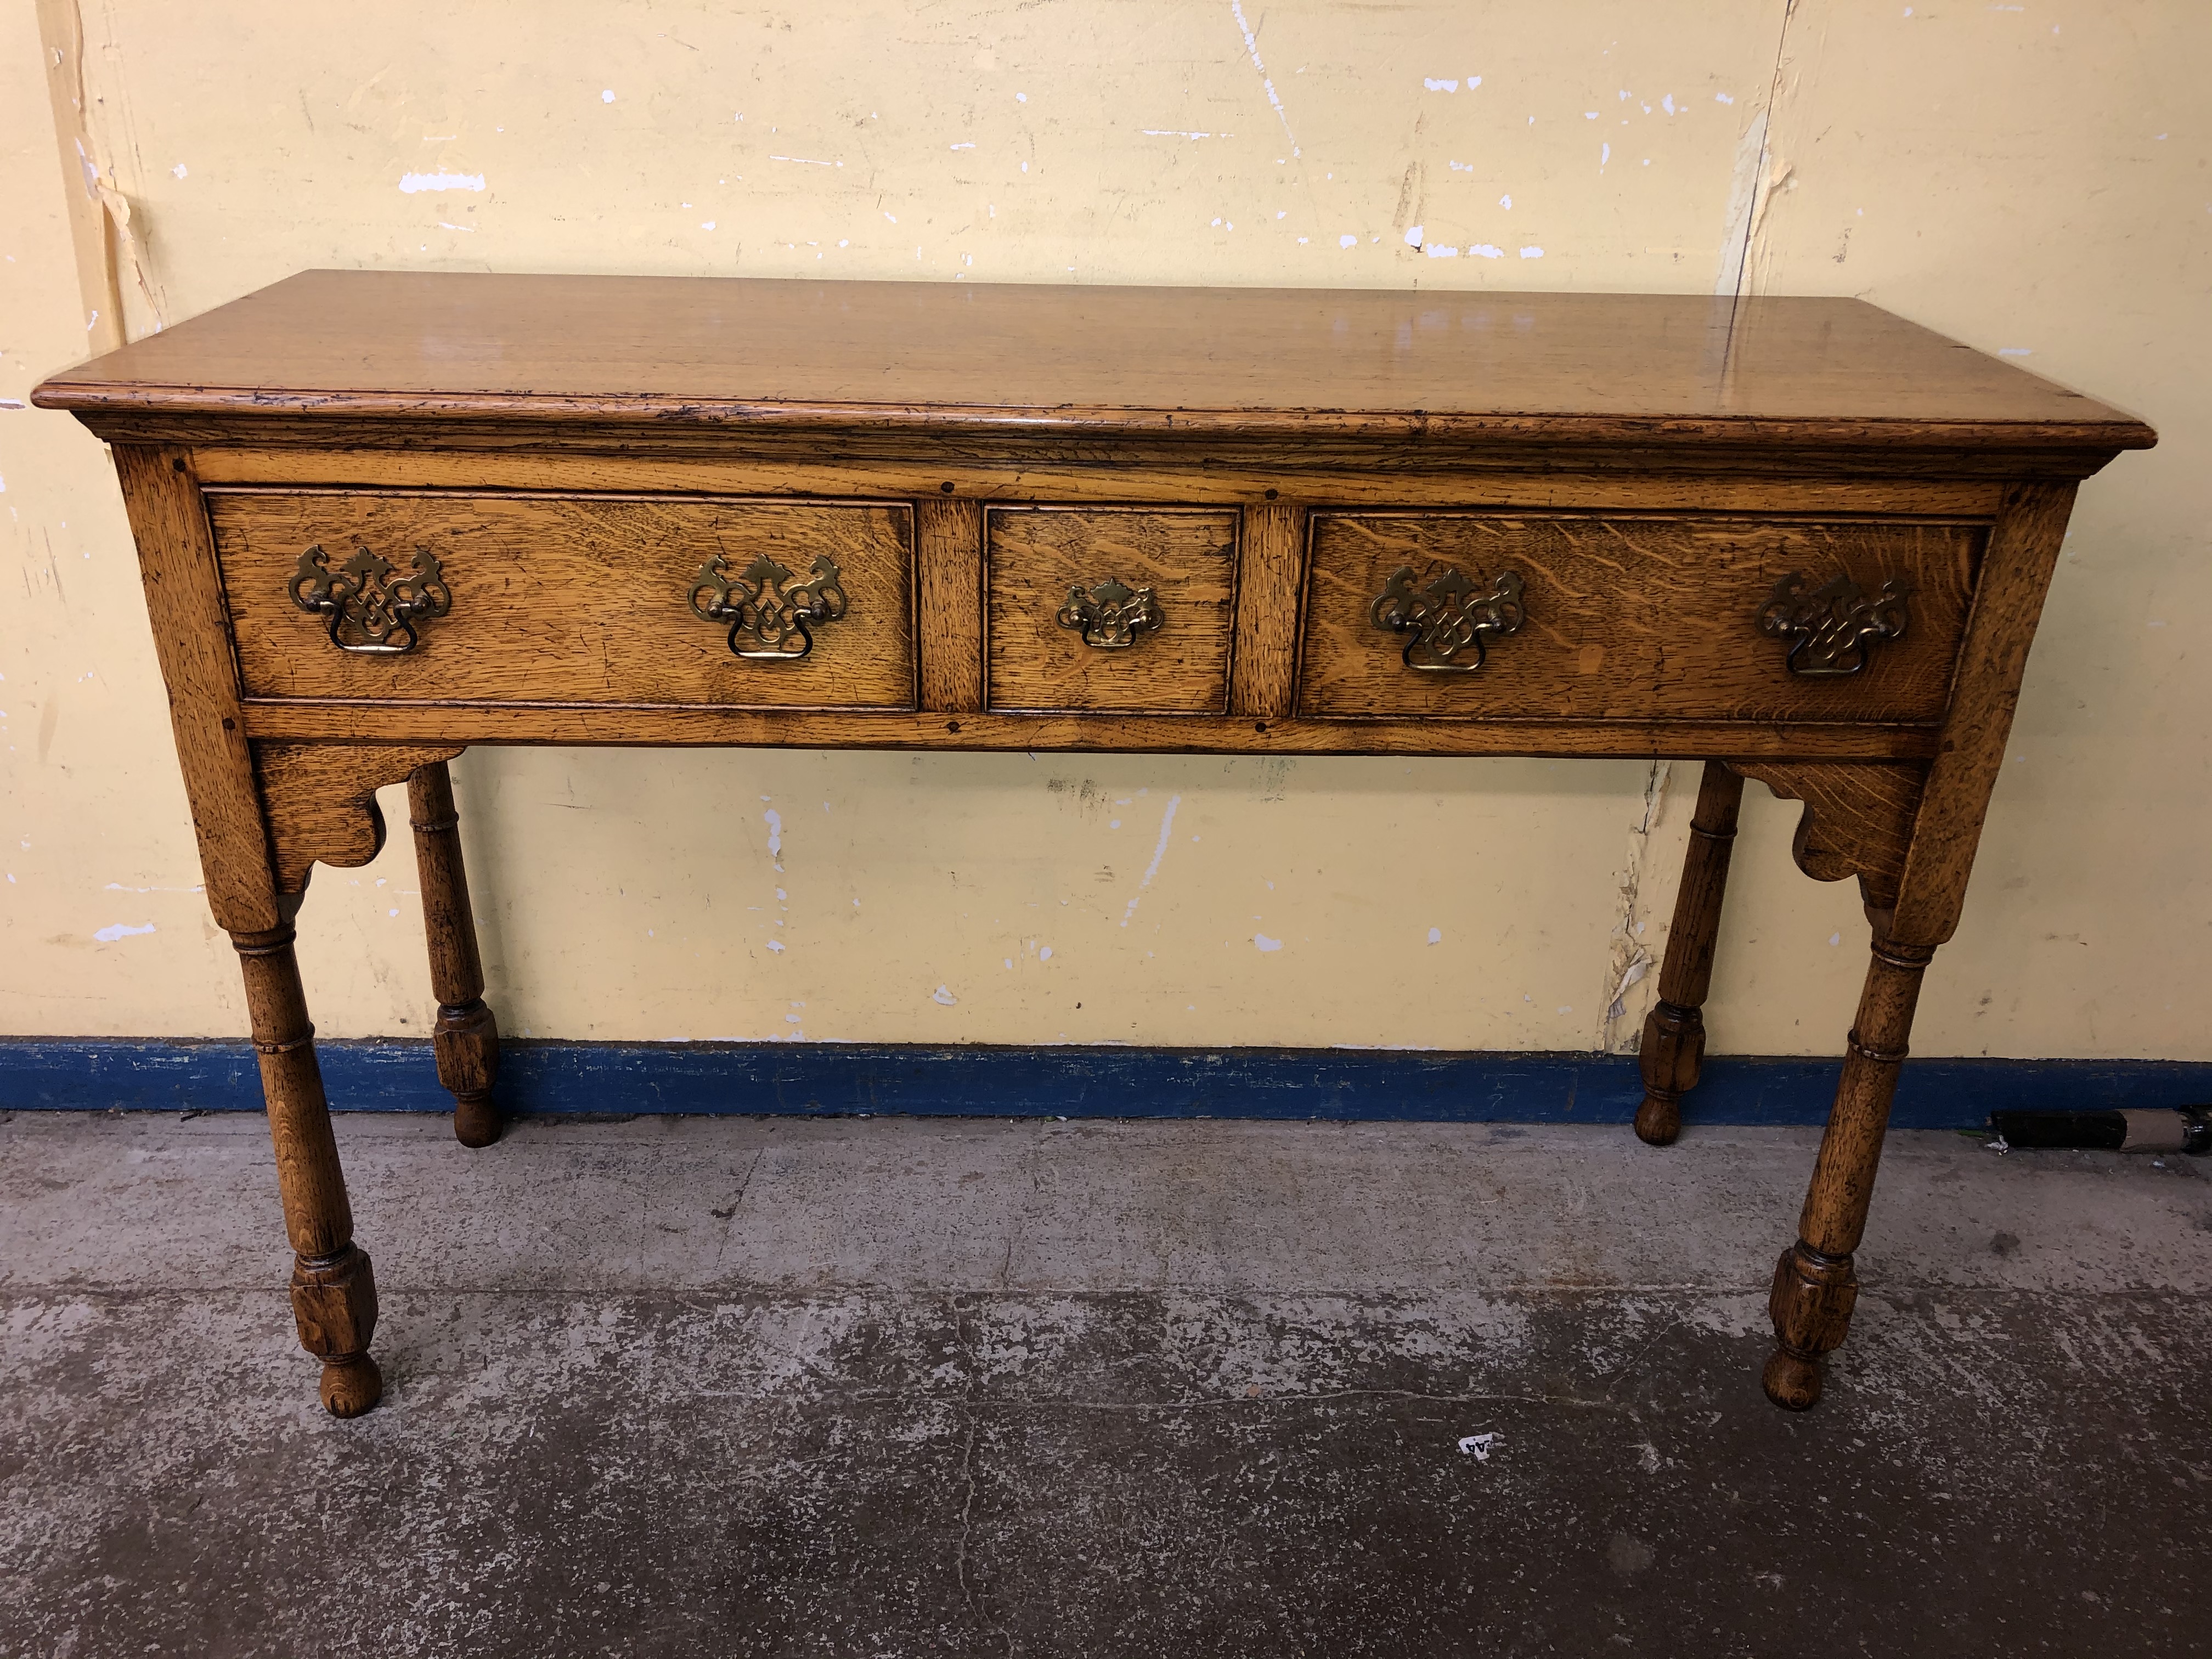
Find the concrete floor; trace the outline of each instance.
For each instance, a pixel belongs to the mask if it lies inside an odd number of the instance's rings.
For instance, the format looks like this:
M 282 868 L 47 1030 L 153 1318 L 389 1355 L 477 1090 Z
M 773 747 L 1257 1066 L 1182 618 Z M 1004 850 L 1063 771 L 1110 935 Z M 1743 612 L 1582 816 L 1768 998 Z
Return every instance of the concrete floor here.
M 0 1656 L 36 1656 L 1094 1655 L 2201 1654 L 2210 1649 L 2212 1190 L 2203 1164 L 2096 1154 L 1996 1154 L 1954 1134 L 1894 1137 L 1861 1268 L 1868 1286 L 1818 1412 L 1790 1418 L 1759 1395 L 1768 1266 L 1791 1231 L 1815 1136 L 1797 1130 L 1692 1130 L 1663 1152 L 1613 1130 L 1436 1126 L 640 1118 L 525 1122 L 495 1149 L 471 1154 L 423 1116 L 341 1119 L 360 1234 L 378 1263 L 386 1402 L 356 1424 L 325 1417 L 290 1329 L 272 1163 L 258 1117 L 15 1114 L 0 1136 Z M 1456 1445 L 1494 1434 L 1487 1462 Z

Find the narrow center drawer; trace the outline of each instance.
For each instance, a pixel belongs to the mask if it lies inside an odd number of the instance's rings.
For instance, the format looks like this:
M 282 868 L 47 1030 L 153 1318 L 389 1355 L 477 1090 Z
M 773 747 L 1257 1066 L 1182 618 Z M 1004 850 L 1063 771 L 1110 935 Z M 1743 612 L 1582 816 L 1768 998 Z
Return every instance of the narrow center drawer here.
M 995 710 L 1224 713 L 1228 698 L 1239 516 L 1234 510 L 1127 507 L 993 507 L 986 513 L 988 706 Z
M 911 508 L 903 504 L 702 497 L 465 495 L 432 492 L 213 489 L 207 499 L 246 695 L 259 696 L 902 709 L 915 706 Z

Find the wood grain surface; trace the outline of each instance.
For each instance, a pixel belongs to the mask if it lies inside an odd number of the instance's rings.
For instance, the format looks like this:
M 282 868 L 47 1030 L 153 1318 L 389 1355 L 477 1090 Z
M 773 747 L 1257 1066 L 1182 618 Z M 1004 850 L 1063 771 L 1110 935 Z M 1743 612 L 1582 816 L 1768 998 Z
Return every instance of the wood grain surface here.
M 986 510 L 986 592 L 989 704 L 993 710 L 1099 710 L 1220 714 L 1227 707 L 1234 616 L 1238 514 L 1220 509 L 994 507 Z M 1153 591 L 1164 624 L 1124 648 L 1099 648 L 1056 621 L 1073 587 L 1091 588 L 1109 580 Z
M 185 781 L 209 902 L 218 925 L 231 932 L 270 930 L 280 925 L 273 867 L 262 821 L 240 702 L 241 690 L 228 632 L 218 560 L 201 496 L 185 453 L 120 445 L 113 456 L 136 544 L 156 653 L 163 673 L 178 757 Z
M 1316 514 L 1314 524 L 1298 710 L 1304 715 L 1391 715 L 1432 718 L 1625 718 L 1636 714 L 1745 720 L 1934 721 L 1942 715 L 1971 594 L 1981 532 L 1964 525 L 1672 517 L 1441 514 Z M 1519 633 L 1491 642 L 1484 667 L 1471 672 L 1419 672 L 1401 660 L 1406 638 L 1376 625 L 1371 606 L 1395 570 L 1410 566 L 1419 580 L 1448 563 L 1482 586 L 1509 568 L 1524 579 L 1526 620 Z M 1809 678 L 1788 670 L 1785 644 L 1760 635 L 1756 620 L 1779 577 L 1805 571 L 1814 585 L 1846 574 L 1872 592 L 1890 578 L 1911 584 L 1906 636 L 1871 648 L 1868 667 L 1849 678 Z
M 915 695 L 911 607 L 912 510 L 904 504 L 838 504 L 704 499 L 212 491 L 208 496 L 245 685 L 250 695 L 431 701 L 455 698 L 570 702 L 703 703 L 730 707 L 913 708 Z M 437 555 L 453 597 L 450 614 L 423 622 L 418 647 L 397 657 L 347 653 L 330 642 L 320 618 L 299 610 L 286 589 L 301 550 L 321 544 L 334 569 L 362 544 L 407 570 L 418 546 Z M 811 653 L 793 661 L 741 660 L 728 647 L 727 628 L 695 616 L 687 600 L 695 573 L 719 550 L 739 571 L 757 554 L 771 556 L 804 580 L 816 556 L 835 558 L 850 602 L 843 618 L 817 624 Z
M 946 714 L 939 712 L 748 709 L 721 707 L 249 699 L 244 704 L 246 730 L 257 740 L 360 744 L 391 743 L 608 744 L 1138 753 L 1458 755 L 1877 760 L 1926 758 L 1936 751 L 1941 734 L 1929 726 L 1646 718 L 1613 720 L 1287 718 L 1280 720 L 1102 712 Z
M 1308 514 L 1297 506 L 1278 501 L 1262 501 L 1245 507 L 1237 605 L 1231 705 L 1237 715 L 1277 720 L 1290 715 L 1294 706 L 1298 641 L 1304 580 Z
M 1337 434 L 1392 440 L 1470 433 L 1515 439 L 1699 441 L 1749 434 L 1771 443 L 2144 447 L 2153 434 L 2132 417 L 1857 301 L 1820 298 L 1150 288 L 310 270 L 52 378 L 33 393 L 41 407 L 265 417 L 309 408 L 319 416 L 510 418 L 831 428 L 1279 434 L 1310 441 Z
M 983 705 L 982 508 L 975 501 L 954 499 L 942 494 L 923 496 L 916 501 L 921 707 L 930 710 L 958 713 L 980 710 Z
M 977 501 L 1280 506 L 1267 491 L 1323 506 L 1540 511 L 1572 509 L 1762 513 L 1790 515 L 1898 514 L 1993 520 L 2007 498 L 2004 482 L 1961 477 L 1837 477 L 1773 466 L 1756 477 L 1692 470 L 1644 471 L 1591 455 L 1583 471 L 1531 471 L 1437 464 L 1418 445 L 1401 446 L 1389 468 L 1319 467 L 1305 447 L 1279 447 L 1272 461 L 1255 465 L 1229 465 L 1210 453 L 1202 465 L 1098 465 L 1090 450 L 1012 468 L 934 448 L 926 456 L 856 464 L 815 451 L 764 459 L 748 457 L 726 434 L 714 454 L 669 454 L 640 441 L 619 453 L 476 447 L 459 452 L 418 444 L 384 448 L 221 447 L 197 452 L 194 470 L 204 483 L 599 492 L 933 498 L 944 511 L 957 512 Z
M 412 745 L 256 743 L 252 747 L 280 893 L 295 896 L 305 893 L 313 863 L 350 868 L 371 863 L 385 845 L 388 828 L 374 797 L 376 789 L 407 780 L 416 769 L 451 759 L 459 752 L 459 744 Z

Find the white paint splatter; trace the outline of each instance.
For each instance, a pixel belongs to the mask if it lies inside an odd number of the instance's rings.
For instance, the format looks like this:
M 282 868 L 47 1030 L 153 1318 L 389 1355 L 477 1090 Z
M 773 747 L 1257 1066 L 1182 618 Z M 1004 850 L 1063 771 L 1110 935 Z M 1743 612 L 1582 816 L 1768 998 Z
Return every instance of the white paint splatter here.
M 1141 129 L 1145 136 L 1168 136 L 1179 137 L 1194 140 L 1218 137 L 1226 138 L 1233 137 L 1233 133 L 1224 131 L 1218 132 L 1207 131 Z
M 843 166 L 842 161 L 830 161 L 773 155 L 769 158 L 775 161 L 799 164 L 827 166 L 840 167 Z
M 1048 962 L 1054 954 L 1052 946 L 1047 945 L 1041 948 L 1039 951 L 1039 962 Z
M 1498 258 L 1503 257 L 1503 250 L 1495 245 L 1485 244 L 1476 244 L 1470 246 L 1468 250 L 1468 255 L 1490 258 Z
M 150 923 L 142 926 L 133 926 L 118 923 L 98 930 L 93 935 L 95 940 L 105 943 L 112 942 L 126 937 L 152 934 L 156 931 L 155 925 Z
M 465 174 L 441 171 L 436 173 L 407 173 L 399 182 L 398 188 L 404 193 L 457 190 L 483 191 L 486 187 L 485 174 Z
M 475 228 L 461 226 L 441 221 L 437 222 L 441 228 L 454 231 L 474 234 Z
M 772 808 L 764 812 L 763 818 L 769 828 L 768 848 L 773 858 L 780 858 L 782 842 L 781 838 L 782 821 L 779 813 Z
M 1457 258 L 1461 251 L 1455 246 L 1440 245 L 1425 245 L 1423 250 L 1427 256 L 1432 258 Z
M 1347 249 L 1357 246 L 1358 239 L 1356 235 L 1348 234 L 1340 235 L 1339 239 L 1340 248 Z
M 932 1000 L 939 1005 L 948 1006 L 956 1006 L 957 1000 L 950 991 L 946 984 L 941 983 L 932 994 Z
M 770 951 L 781 953 L 784 951 L 786 947 L 781 940 L 770 939 L 767 944 L 767 947 Z
M 1267 97 L 1291 141 L 1292 156 L 1299 156 L 1301 153 L 1283 105 L 1265 70 L 1264 64 L 1258 52 L 1254 31 L 1247 21 L 1239 0 L 1231 0 L 1231 8 L 1256 70 L 1261 76 Z
M 1725 105 L 1732 105 L 1735 100 L 1732 95 L 1726 93 L 1722 92 L 1715 94 L 1716 100 Z
M 1609 162 L 1610 155 L 1610 147 L 1609 143 L 1601 143 L 1601 169 Z
M 1178 793 L 1171 795 L 1166 805 L 1154 854 L 1141 878 L 1138 891 L 1128 902 L 1121 925 L 1126 929 L 1135 913 L 1143 893 L 1148 889 L 1161 866 L 1170 836 L 1173 820 L 1180 803 Z
M 1282 943 L 1280 939 L 1270 938 L 1263 933 L 1255 933 L 1254 940 L 1256 949 L 1262 953 L 1277 951 L 1282 949 Z
M 1505 210 L 1510 210 L 1513 205 L 1511 196 L 1508 193 L 1499 198 L 1499 205 Z
M 1669 116 L 1677 112 L 1676 107 L 1670 94 L 1662 96 L 1661 102 L 1662 106 Z
M 603 89 L 601 95 L 603 103 L 611 104 L 616 100 L 616 94 L 612 88 Z
M 1427 937 L 1427 943 L 1431 945 L 1441 944 L 1443 938 L 1442 929 L 1431 927 L 1428 931 Z
M 1448 93 L 1455 93 L 1459 85 L 1457 79 L 1441 79 L 1424 77 L 1425 88 L 1432 91 L 1441 91 Z
M 1404 239 L 1408 246 L 1418 247 L 1423 245 L 1425 228 L 1419 224 L 1410 227 L 1405 233 Z
M 1522 246 L 1518 252 L 1522 259 L 1540 258 L 1545 257 L 1545 251 L 1541 246 Z
M 186 178 L 188 174 L 186 165 L 179 163 L 172 169 L 173 176 L 180 179 Z

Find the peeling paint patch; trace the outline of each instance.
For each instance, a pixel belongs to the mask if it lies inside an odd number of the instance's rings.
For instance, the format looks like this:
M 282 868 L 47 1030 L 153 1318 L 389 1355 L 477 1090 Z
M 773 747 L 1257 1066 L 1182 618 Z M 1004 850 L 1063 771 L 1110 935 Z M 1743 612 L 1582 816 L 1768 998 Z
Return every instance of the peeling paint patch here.
M 407 173 L 399 182 L 398 188 L 404 194 L 455 190 L 483 191 L 486 187 L 485 174 L 466 174 L 441 171 L 436 173 Z
M 1121 925 L 1125 929 L 1133 918 L 1143 894 L 1149 887 L 1161 866 L 1167 848 L 1174 819 L 1181 798 L 1178 793 L 1171 795 L 1166 805 L 1154 854 L 1140 880 L 1138 892 L 1128 902 Z
M 95 940 L 104 943 L 113 942 L 126 937 L 152 934 L 156 931 L 155 925 L 150 923 L 140 927 L 118 923 L 98 930 L 92 935 Z
M 1255 32 L 1246 19 L 1240 0 L 1231 0 L 1231 9 L 1256 71 L 1260 74 L 1267 101 L 1277 114 L 1287 137 L 1291 139 L 1292 156 L 1299 156 L 1301 153 L 1283 104 L 1266 72 L 1263 61 L 1258 51 Z
M 1284 947 L 1282 940 L 1268 937 L 1262 933 L 1255 934 L 1254 942 L 1257 950 L 1263 953 L 1279 951 Z

